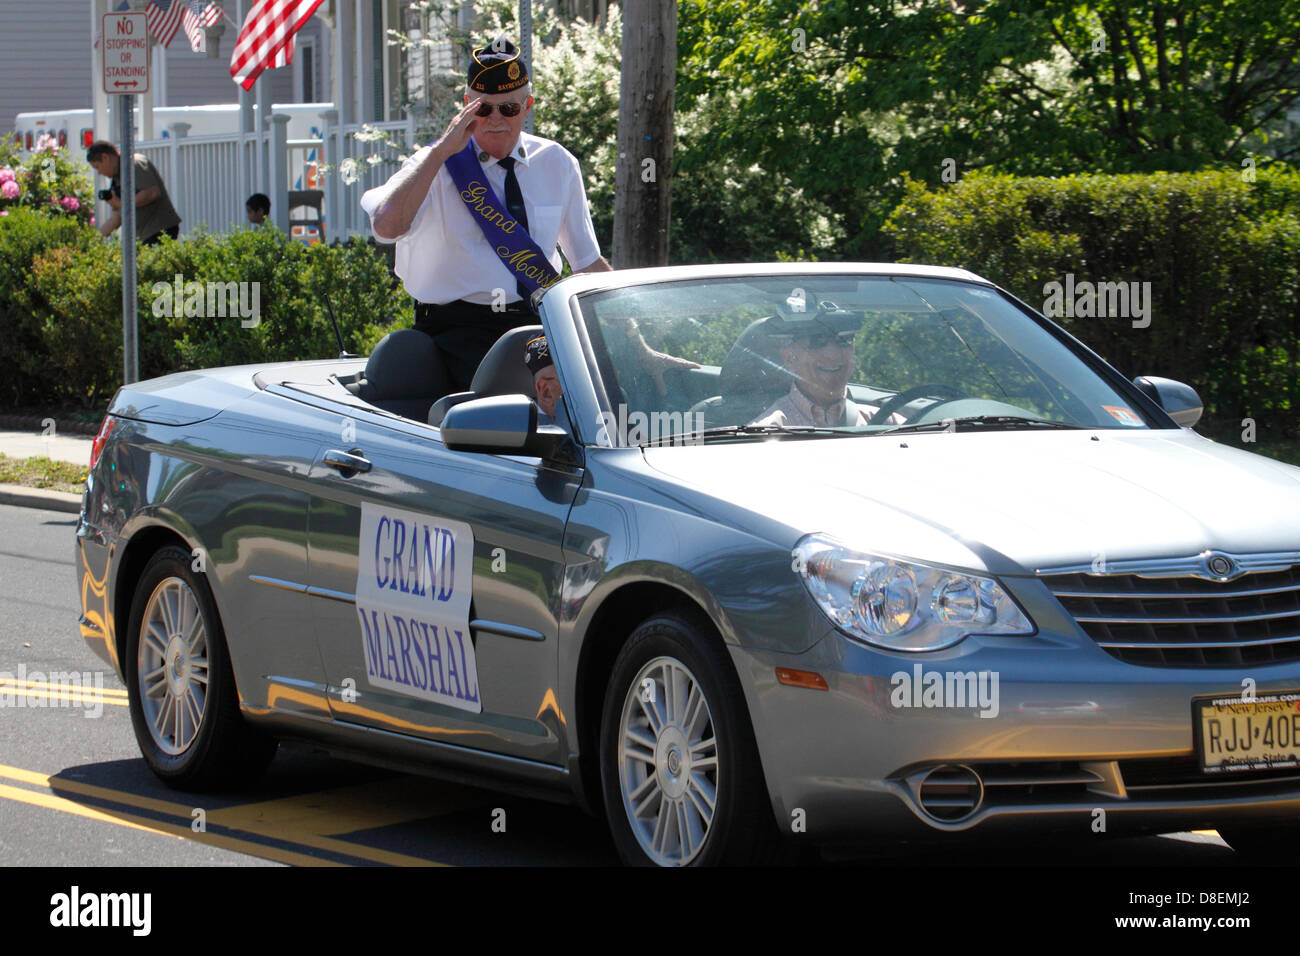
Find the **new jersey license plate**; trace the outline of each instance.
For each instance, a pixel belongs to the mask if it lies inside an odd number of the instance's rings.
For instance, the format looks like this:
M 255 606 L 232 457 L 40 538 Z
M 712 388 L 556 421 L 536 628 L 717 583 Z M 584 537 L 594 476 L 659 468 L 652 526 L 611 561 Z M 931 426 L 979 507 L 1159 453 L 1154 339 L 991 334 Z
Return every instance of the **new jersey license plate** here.
M 1244 699 L 1240 696 L 1192 700 L 1194 724 L 1198 732 L 1197 746 L 1203 773 L 1262 771 L 1300 767 L 1300 692 L 1259 694 L 1252 699 Z

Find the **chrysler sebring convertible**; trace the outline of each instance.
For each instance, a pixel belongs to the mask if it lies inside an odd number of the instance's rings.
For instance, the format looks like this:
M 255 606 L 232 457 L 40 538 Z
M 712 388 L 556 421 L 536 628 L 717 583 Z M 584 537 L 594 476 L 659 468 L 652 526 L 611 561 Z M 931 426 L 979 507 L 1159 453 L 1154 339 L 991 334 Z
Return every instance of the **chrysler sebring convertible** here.
M 150 769 L 177 789 L 228 787 L 262 772 L 282 739 L 376 764 L 571 802 L 604 818 L 627 863 L 694 865 L 780 859 L 789 847 L 962 839 L 1046 829 L 1098 840 L 1098 834 L 1216 828 L 1241 852 L 1292 859 L 1300 826 L 1300 469 L 1221 445 L 1192 432 L 1202 404 L 1190 386 L 1150 375 L 1129 380 L 1069 334 L 994 284 L 963 270 L 909 265 L 752 263 L 572 275 L 541 297 L 536 324 L 506 332 L 480 364 L 469 391 L 451 393 L 431 340 L 413 329 L 391 332 L 368 356 L 184 372 L 122 388 L 97 434 L 76 539 L 83 638 L 126 682 L 135 734 Z M 528 364 L 548 350 L 563 396 L 543 415 Z

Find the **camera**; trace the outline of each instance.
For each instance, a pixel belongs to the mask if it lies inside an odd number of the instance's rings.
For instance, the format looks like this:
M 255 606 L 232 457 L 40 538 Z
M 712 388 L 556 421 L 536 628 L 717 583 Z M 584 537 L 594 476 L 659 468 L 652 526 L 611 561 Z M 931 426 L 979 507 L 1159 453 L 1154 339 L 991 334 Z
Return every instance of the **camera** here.
M 113 198 L 114 194 L 113 190 L 111 189 L 105 189 L 99 190 L 97 194 L 99 199 L 103 201 L 109 201 Z

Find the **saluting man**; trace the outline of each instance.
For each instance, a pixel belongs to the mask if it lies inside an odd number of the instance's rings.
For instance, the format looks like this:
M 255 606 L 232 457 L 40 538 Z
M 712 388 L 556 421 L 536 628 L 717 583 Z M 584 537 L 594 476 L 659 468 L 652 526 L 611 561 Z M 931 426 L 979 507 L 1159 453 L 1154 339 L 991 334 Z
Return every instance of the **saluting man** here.
M 534 101 L 527 67 L 514 44 L 500 36 L 492 44 L 472 52 L 464 107 L 436 143 L 417 151 L 383 186 L 367 191 L 361 201 L 377 241 L 397 243 L 395 270 L 415 300 L 415 328 L 431 335 L 441 353 L 455 390 L 467 390 L 479 362 L 502 333 L 530 321 L 526 298 L 557 280 L 562 267 L 556 244 L 577 273 L 611 269 L 599 251 L 578 160 L 558 143 L 522 131 Z

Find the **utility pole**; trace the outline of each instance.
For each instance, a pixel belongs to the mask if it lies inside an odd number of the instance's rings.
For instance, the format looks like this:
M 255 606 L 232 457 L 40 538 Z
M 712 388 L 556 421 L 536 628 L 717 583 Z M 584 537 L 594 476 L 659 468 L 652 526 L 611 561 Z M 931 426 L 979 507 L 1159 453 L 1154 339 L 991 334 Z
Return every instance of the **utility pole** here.
M 617 167 L 612 263 L 618 269 L 668 264 L 676 55 L 676 0 L 627 0 L 624 8 Z

